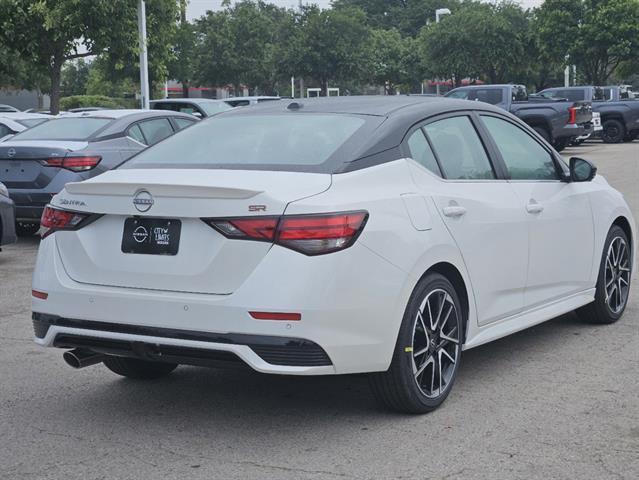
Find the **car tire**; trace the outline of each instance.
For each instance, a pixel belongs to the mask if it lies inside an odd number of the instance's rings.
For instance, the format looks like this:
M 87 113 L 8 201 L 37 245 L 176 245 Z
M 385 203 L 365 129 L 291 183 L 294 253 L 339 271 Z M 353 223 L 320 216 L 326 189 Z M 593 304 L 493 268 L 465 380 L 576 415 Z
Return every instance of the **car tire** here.
M 430 412 L 442 404 L 449 394 L 454 383 L 460 363 L 463 337 L 463 313 L 458 295 L 450 281 L 439 273 L 429 273 L 419 282 L 412 294 L 406 308 L 399 332 L 390 367 L 386 372 L 369 374 L 369 381 L 373 394 L 380 403 L 391 410 L 403 413 L 420 414 Z
M 22 222 L 16 224 L 16 233 L 18 237 L 31 237 L 35 235 L 38 231 L 41 226 L 37 223 L 20 223 Z
M 534 126 L 533 129 L 545 140 L 549 143 L 552 143 L 550 134 L 546 128 L 538 126 Z
M 628 301 L 632 273 L 631 269 L 632 263 L 632 248 L 624 230 L 617 225 L 613 225 L 608 234 L 604 245 L 596 287 L 595 300 L 591 303 L 578 309 L 577 313 L 580 318 L 590 323 L 601 324 L 610 324 L 615 322 L 622 316 Z
M 609 119 L 603 122 L 603 127 L 602 138 L 605 143 L 621 143 L 626 135 L 625 128 L 624 124 L 620 121 L 616 119 Z
M 566 148 L 569 142 L 567 138 L 563 138 L 559 139 L 556 139 L 554 143 L 553 142 L 553 146 L 557 152 L 560 152 Z
M 179 366 L 173 363 L 156 362 L 124 357 L 110 356 L 102 362 L 108 369 L 117 374 L 132 379 L 144 380 L 160 378 L 169 374 Z

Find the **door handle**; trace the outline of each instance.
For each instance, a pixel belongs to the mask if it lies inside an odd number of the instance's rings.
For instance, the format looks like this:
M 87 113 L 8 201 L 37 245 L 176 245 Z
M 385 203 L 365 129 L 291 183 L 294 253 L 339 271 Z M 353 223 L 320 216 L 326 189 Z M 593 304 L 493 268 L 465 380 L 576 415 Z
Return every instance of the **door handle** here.
M 465 208 L 461 206 L 448 206 L 443 208 L 443 214 L 448 217 L 459 217 L 463 216 L 466 212 Z
M 543 205 L 542 205 L 531 199 L 529 203 L 526 206 L 526 211 L 531 214 L 536 214 L 541 213 L 544 209 Z

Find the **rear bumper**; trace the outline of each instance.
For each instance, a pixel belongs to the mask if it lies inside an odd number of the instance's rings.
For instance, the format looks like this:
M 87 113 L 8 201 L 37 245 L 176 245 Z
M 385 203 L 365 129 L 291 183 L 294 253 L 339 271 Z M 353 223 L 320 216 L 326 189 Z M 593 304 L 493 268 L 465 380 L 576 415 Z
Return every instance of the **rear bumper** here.
M 54 234 L 41 241 L 32 288 L 49 294 L 46 300 L 31 298 L 38 331 L 34 342 L 47 347 L 89 346 L 77 342 L 94 342 L 95 349 L 115 348 L 135 353 L 136 344 L 144 356 L 166 356 L 166 348 L 181 348 L 186 357 L 193 357 L 192 350 L 205 351 L 197 363 L 220 352 L 230 354 L 257 371 L 276 374 L 315 375 L 385 371 L 390 363 L 407 298 L 406 286 L 410 281 L 406 273 L 358 243 L 344 251 L 318 257 L 309 257 L 275 245 L 235 293 L 226 295 L 181 293 L 84 284 L 74 281 L 67 275 L 58 252 Z M 256 320 L 249 315 L 248 311 L 299 312 L 302 318 L 298 321 Z M 48 324 L 45 332 L 42 321 Z
M 576 124 L 567 124 L 557 131 L 554 136 L 555 139 L 574 139 L 584 134 L 585 130 L 584 126 Z
M 15 205 L 11 200 L 1 197 L 0 200 L 0 246 L 8 244 L 15 243 L 17 239 L 15 228 Z
M 16 207 L 16 221 L 29 222 L 39 222 L 45 207 L 48 204 L 55 193 L 48 193 L 40 191 L 22 190 L 10 190 L 10 197 L 14 200 Z

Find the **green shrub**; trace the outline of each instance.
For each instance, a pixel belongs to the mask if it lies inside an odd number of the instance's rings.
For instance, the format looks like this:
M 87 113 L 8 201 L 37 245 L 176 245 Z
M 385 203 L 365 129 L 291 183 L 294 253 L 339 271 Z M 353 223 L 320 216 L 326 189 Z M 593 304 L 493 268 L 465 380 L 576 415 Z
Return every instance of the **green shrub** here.
M 114 109 L 131 108 L 135 108 L 137 107 L 135 99 L 116 98 L 99 95 L 77 95 L 75 96 L 64 97 L 60 99 L 60 110 L 64 111 L 75 108 L 92 107 L 98 107 Z

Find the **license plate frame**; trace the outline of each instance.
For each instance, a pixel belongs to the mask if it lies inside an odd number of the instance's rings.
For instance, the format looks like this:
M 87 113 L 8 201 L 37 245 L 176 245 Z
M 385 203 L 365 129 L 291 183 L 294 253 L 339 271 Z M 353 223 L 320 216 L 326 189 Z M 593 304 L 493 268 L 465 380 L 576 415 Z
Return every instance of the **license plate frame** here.
M 182 221 L 177 219 L 159 218 L 130 217 L 125 219 L 122 237 L 121 251 L 126 254 L 161 255 L 170 256 L 174 256 L 178 254 L 179 250 Z

